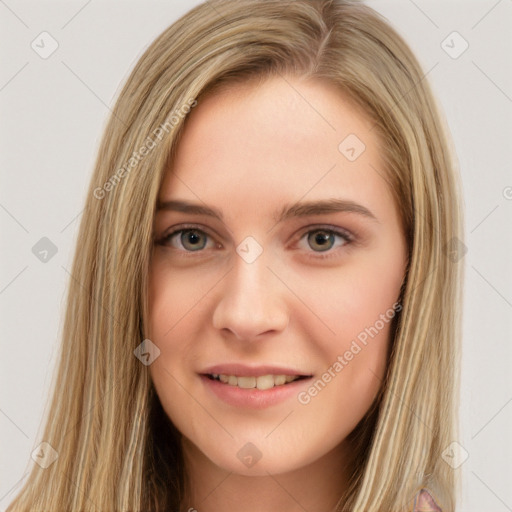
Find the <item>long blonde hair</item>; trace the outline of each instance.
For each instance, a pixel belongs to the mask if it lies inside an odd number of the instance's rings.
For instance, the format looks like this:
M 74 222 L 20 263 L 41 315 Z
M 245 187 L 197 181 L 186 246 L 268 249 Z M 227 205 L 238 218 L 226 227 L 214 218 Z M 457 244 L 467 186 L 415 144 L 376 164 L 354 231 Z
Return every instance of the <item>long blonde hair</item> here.
M 119 96 L 103 136 L 81 222 L 68 293 L 60 359 L 42 440 L 55 449 L 59 458 L 45 469 L 34 463 L 28 479 L 7 511 L 179 510 L 185 476 L 178 433 L 164 413 L 153 388 L 148 369 L 133 353 L 148 331 L 147 287 L 153 242 L 152 229 L 157 197 L 164 173 L 170 166 L 190 108 L 201 108 L 201 98 L 225 84 L 272 76 L 295 76 L 317 78 L 334 84 L 365 110 L 381 140 L 388 181 L 399 208 L 409 247 L 409 262 L 401 296 L 403 309 L 396 318 L 386 379 L 375 404 L 350 436 L 358 454 L 349 488 L 340 511 L 408 511 L 417 490 L 427 487 L 445 512 L 456 509 L 456 474 L 440 455 L 457 436 L 457 419 L 460 329 L 462 220 L 458 179 L 443 123 L 419 64 L 403 40 L 378 13 L 358 2 L 338 0 L 298 0 L 291 2 L 271 0 L 211 0 L 196 7 L 163 32 L 138 61 Z

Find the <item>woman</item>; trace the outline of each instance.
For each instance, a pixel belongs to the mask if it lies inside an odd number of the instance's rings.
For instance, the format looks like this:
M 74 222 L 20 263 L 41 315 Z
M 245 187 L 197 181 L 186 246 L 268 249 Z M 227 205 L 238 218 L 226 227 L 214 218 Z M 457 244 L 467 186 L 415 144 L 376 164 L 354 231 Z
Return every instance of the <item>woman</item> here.
M 462 238 L 458 183 L 438 112 L 420 67 L 408 47 L 380 16 L 362 4 L 340 0 L 279 2 L 220 0 L 201 4 L 162 33 L 140 59 L 120 95 L 102 141 L 81 226 L 69 294 L 60 365 L 39 459 L 22 491 L 7 510 L 269 510 L 331 510 L 354 511 L 455 510 L 456 475 L 440 454 L 457 438 L 458 356 L 461 269 L 453 252 Z

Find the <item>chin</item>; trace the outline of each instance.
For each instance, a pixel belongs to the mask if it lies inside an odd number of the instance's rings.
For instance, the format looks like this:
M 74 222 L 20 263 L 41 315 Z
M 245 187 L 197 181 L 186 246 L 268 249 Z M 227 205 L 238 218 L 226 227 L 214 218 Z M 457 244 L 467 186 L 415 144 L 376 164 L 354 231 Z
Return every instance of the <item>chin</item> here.
M 312 463 L 317 457 L 312 456 L 304 450 L 304 447 L 291 447 L 285 448 L 278 443 L 257 441 L 253 442 L 247 440 L 241 441 L 236 441 L 209 447 L 201 451 L 207 459 L 216 466 L 228 472 L 245 476 L 264 476 L 281 474 L 296 471 Z

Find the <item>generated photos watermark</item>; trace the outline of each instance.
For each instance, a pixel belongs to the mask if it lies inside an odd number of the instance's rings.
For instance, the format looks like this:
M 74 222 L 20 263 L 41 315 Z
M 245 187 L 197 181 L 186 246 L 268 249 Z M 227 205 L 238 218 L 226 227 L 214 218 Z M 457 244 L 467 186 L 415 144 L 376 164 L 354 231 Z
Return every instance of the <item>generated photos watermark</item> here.
M 132 155 L 125 164 L 121 167 L 100 187 L 94 189 L 93 194 L 95 198 L 101 200 L 106 196 L 106 193 L 112 190 L 147 156 L 162 140 L 165 134 L 167 134 L 177 126 L 182 118 L 184 119 L 191 109 L 197 105 L 197 100 L 190 99 L 179 108 L 175 109 L 172 114 L 150 134 L 136 152 L 135 150 Z
M 385 313 L 379 315 L 379 319 L 375 321 L 373 325 L 362 330 L 352 342 L 349 348 L 342 355 L 338 355 L 336 360 L 327 369 L 312 385 L 305 390 L 300 392 L 297 397 L 298 401 L 303 405 L 309 404 L 314 397 L 327 386 L 327 384 L 333 380 L 368 344 L 369 338 L 372 339 L 395 317 L 397 313 L 401 311 L 402 306 L 399 302 L 395 302 Z

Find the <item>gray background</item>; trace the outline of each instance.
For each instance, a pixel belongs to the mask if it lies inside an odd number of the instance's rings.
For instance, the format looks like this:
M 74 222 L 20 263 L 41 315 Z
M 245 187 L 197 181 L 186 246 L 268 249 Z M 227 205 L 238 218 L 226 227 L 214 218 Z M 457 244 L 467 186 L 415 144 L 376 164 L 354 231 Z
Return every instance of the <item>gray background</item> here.
M 0 508 L 5 511 L 28 471 L 31 453 L 40 442 L 40 423 L 43 416 L 61 334 L 65 295 L 80 216 L 99 141 L 111 106 L 130 70 L 152 39 L 198 1 L 96 2 L 23 2 L 0 0 L 0 47 L 2 62 L 0 73 L 0 255 L 1 356 L 0 407 Z M 467 253 L 462 260 L 466 270 L 463 369 L 461 413 L 462 436 L 459 441 L 469 455 L 463 464 L 463 500 L 459 511 L 512 511 L 512 381 L 510 374 L 512 348 L 512 270 L 511 266 L 512 174 L 512 77 L 511 56 L 512 0 L 435 1 L 421 0 L 376 0 L 367 3 L 386 16 L 410 44 L 420 60 L 446 114 L 459 157 L 466 204 Z M 58 43 L 58 49 L 45 60 L 31 47 L 32 40 L 42 48 L 40 33 L 46 30 Z M 57 253 L 42 262 L 31 249 L 45 236 L 57 247 Z M 470 45 L 465 52 L 453 59 L 464 47 L 464 40 Z

